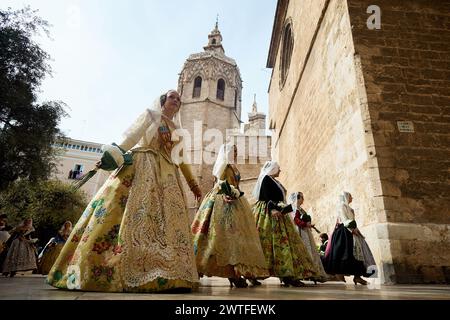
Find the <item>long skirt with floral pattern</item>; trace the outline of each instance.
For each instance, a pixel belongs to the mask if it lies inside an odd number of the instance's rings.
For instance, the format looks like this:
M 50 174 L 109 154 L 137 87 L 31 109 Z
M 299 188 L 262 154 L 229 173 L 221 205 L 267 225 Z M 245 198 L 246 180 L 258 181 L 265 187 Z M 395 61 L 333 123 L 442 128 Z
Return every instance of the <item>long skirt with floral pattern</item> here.
M 207 194 L 202 202 L 192 224 L 192 231 L 194 238 L 194 250 L 196 257 L 197 268 L 200 275 L 225 277 L 226 278 L 236 278 L 242 276 L 250 278 L 267 277 L 268 273 L 258 234 L 248 201 L 243 196 L 229 204 L 224 201 L 222 194 L 218 194 L 217 186 Z
M 305 246 L 288 215 L 284 215 L 279 219 L 272 216 L 268 211 L 266 202 L 262 201 L 258 201 L 253 207 L 253 212 L 255 219 L 267 265 L 271 276 L 283 278 L 288 277 L 295 279 L 305 279 L 318 276 L 318 273 Z
M 196 269 L 185 196 L 182 187 L 177 167 L 168 161 L 159 153 L 149 151 L 133 153 L 133 165 L 127 166 L 112 174 L 92 200 L 75 226 L 47 278 L 47 282 L 55 287 L 75 290 L 113 292 L 156 292 L 179 288 L 191 289 L 198 286 L 198 275 Z
M 29 240 L 25 239 L 16 238 L 11 244 L 7 253 L 6 258 L 3 264 L 2 272 L 9 272 L 26 271 L 33 270 L 37 268 L 36 260 L 36 251 L 35 247 Z

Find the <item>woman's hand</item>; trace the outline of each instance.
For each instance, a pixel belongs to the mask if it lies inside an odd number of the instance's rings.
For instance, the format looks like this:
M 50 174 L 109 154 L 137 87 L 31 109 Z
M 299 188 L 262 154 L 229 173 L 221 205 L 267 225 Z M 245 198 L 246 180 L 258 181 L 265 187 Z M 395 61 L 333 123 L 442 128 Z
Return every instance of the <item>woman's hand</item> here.
M 195 197 L 195 200 L 198 201 L 202 198 L 202 194 L 200 189 L 199 186 L 194 186 L 191 190 L 193 193 Z
M 227 195 L 223 195 L 223 198 L 225 202 L 229 204 L 233 202 L 234 200 L 233 198 Z
M 275 219 L 280 219 L 282 217 L 282 213 L 279 211 L 275 209 L 272 209 L 271 212 L 272 217 L 277 218 Z

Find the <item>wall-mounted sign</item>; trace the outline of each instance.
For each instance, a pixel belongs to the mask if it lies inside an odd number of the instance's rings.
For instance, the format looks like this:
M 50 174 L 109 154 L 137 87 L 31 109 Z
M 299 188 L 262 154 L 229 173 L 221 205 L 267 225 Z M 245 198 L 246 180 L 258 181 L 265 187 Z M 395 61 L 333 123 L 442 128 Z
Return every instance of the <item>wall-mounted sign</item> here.
M 412 121 L 397 121 L 397 125 L 398 125 L 399 132 L 406 132 L 410 133 L 414 132 L 414 126 Z

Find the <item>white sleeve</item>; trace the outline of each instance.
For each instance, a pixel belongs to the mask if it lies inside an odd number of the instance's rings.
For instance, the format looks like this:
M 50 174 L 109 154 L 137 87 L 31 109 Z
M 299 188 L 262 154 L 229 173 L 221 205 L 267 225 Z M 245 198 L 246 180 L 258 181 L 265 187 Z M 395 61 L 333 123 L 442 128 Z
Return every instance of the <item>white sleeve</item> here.
M 147 108 L 137 119 L 126 131 L 123 135 L 124 139 L 119 145 L 122 149 L 127 151 L 134 147 L 140 140 L 144 135 L 147 129 L 152 122 L 152 118 L 149 110 Z

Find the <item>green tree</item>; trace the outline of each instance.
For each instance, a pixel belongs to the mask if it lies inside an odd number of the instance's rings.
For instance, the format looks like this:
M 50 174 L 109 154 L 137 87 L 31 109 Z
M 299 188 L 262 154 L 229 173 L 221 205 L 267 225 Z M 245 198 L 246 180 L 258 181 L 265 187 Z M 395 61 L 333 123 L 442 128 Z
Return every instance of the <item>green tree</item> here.
M 65 221 L 69 220 L 74 224 L 77 222 L 87 204 L 87 195 L 80 190 L 74 191 L 71 185 L 57 180 L 48 180 L 35 183 L 25 180 L 18 180 L 10 184 L 9 188 L 0 193 L 0 205 L 4 213 L 8 214 L 8 224 L 15 226 L 26 217 L 31 217 L 41 243 L 45 242 L 56 233 Z
M 5 190 L 11 183 L 19 178 L 28 179 L 33 182 L 48 178 L 55 166 L 55 152 L 51 144 L 64 137 L 58 127 L 61 118 L 67 116 L 64 110 L 65 103 L 57 101 L 38 103 L 37 94 L 42 81 L 47 75 L 51 75 L 51 69 L 48 63 L 49 55 L 33 40 L 33 36 L 44 33 L 48 36 L 49 23 L 36 16 L 36 12 L 27 7 L 13 12 L 10 7 L 6 10 L 0 10 L 0 190 Z

